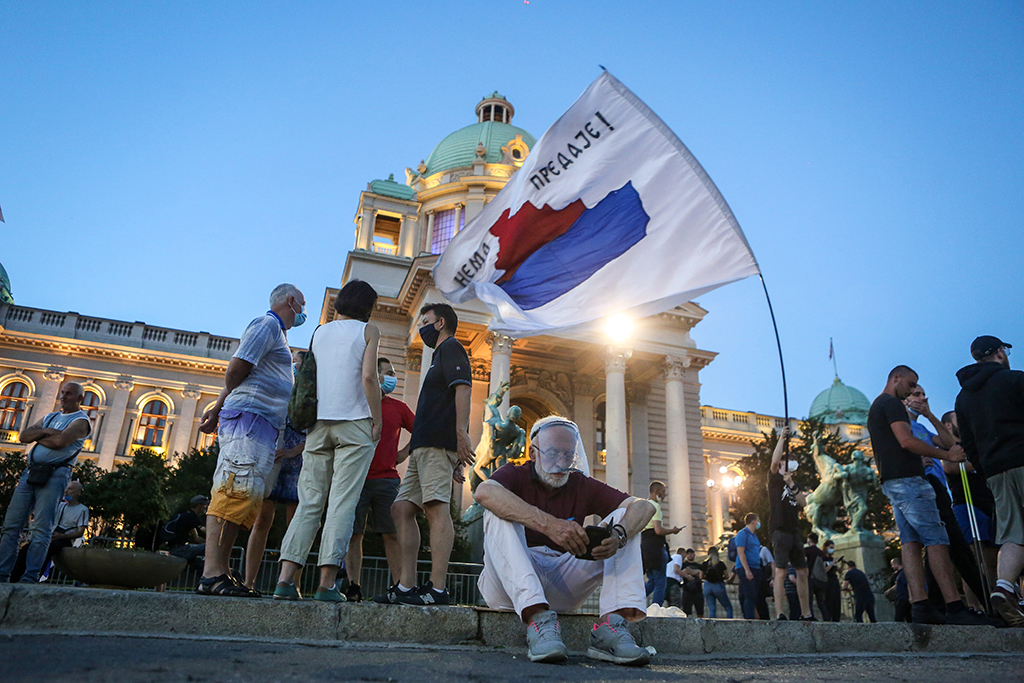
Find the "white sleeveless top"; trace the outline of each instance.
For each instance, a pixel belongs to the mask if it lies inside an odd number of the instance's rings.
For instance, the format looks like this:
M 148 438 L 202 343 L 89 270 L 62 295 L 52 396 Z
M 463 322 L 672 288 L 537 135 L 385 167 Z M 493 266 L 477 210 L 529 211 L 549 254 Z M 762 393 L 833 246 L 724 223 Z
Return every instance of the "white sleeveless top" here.
M 317 397 L 318 401 L 317 418 L 321 420 L 357 420 L 372 417 L 362 384 L 362 365 L 364 352 L 366 347 L 365 334 L 366 323 L 349 318 L 324 324 L 314 334 L 312 348 L 317 363 Z

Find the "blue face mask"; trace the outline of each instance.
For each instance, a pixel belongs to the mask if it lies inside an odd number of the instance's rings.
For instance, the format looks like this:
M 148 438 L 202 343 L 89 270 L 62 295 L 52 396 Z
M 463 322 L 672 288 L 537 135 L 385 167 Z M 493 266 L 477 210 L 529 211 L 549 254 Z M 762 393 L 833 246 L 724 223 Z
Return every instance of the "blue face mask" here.
M 381 384 L 381 388 L 384 394 L 389 394 L 394 391 L 397 386 L 397 377 L 390 375 L 385 375 Z
M 756 529 L 758 529 L 758 531 L 761 527 L 761 523 L 759 520 L 756 524 Z
M 304 306 L 300 308 L 300 312 L 294 314 L 294 319 L 292 327 L 296 327 L 300 326 L 305 323 L 307 319 L 307 315 L 305 311 L 305 307 Z
M 63 498 L 64 502 L 69 503 L 73 501 L 73 497 L 69 495 L 64 495 Z

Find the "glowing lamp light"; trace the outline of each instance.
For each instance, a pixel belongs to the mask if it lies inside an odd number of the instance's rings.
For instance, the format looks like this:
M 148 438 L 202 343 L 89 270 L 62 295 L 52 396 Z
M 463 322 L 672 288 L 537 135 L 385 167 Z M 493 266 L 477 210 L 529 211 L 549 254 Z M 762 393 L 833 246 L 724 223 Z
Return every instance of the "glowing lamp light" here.
M 722 475 L 723 474 L 727 473 L 728 469 L 728 467 L 724 465 L 722 466 L 720 466 L 719 471 Z
M 706 483 L 707 487 L 710 487 L 708 488 L 714 487 L 715 483 L 715 479 L 708 479 Z
M 733 485 L 733 478 L 727 476 L 723 478 L 723 485 L 728 488 L 731 488 Z
M 633 320 L 624 314 L 619 313 L 609 316 L 605 323 L 605 332 L 607 336 L 617 343 L 622 343 L 629 339 L 632 333 L 634 325 Z
M 734 485 L 738 487 L 741 483 L 743 479 L 744 478 L 740 476 L 736 476 L 733 480 Z

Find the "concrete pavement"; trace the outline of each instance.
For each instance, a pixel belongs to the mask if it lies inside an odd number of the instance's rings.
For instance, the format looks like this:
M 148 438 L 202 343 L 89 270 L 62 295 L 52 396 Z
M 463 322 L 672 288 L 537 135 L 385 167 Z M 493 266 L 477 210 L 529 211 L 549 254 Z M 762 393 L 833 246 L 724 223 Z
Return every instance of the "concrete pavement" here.
M 516 615 L 465 607 L 421 607 L 363 604 L 331 604 L 198 596 L 191 594 L 112 590 L 38 585 L 0 584 L 0 634 L 49 633 L 133 634 L 271 639 L 335 642 L 380 642 L 447 646 L 466 645 L 523 649 L 525 644 L 524 629 Z M 884 654 L 939 653 L 1024 653 L 1024 629 L 997 629 L 989 627 L 920 626 L 888 622 L 878 624 L 771 622 L 732 620 L 650 618 L 629 627 L 639 643 L 653 646 L 662 654 L 694 656 L 800 655 L 849 652 Z M 561 618 L 562 636 L 571 652 L 585 652 L 594 616 L 566 615 Z
M 912 683 L 966 683 L 1019 680 L 1024 669 L 1024 655 L 847 655 L 787 657 L 738 657 L 723 660 L 707 655 L 699 658 L 657 657 L 648 668 L 627 668 L 574 656 L 564 665 L 531 664 L 521 652 L 474 646 L 389 646 L 377 643 L 279 642 L 203 637 L 145 637 L 60 635 L 0 635 L 0 677 L 6 683 L 37 683 L 43 680 L 66 680 L 78 683 L 223 683 L 269 681 L 295 683 L 354 681 L 374 683 L 499 683 L 528 681 L 532 683 L 692 681 L 704 683 L 732 683 L 782 680 L 795 683 L 862 683 L 866 681 L 897 680 Z

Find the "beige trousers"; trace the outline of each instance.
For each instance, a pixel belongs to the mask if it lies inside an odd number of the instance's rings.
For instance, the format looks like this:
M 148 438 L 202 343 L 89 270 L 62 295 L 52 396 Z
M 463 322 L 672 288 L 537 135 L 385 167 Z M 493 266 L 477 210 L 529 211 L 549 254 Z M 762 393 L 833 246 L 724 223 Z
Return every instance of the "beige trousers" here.
M 318 565 L 341 565 L 347 553 L 352 533 L 356 506 L 375 451 L 375 444 L 371 436 L 372 420 L 368 418 L 354 421 L 334 421 L 318 420 L 308 433 L 303 454 L 303 462 L 298 482 L 298 506 L 283 540 L 281 559 L 304 565 L 315 538 L 326 505 L 327 513 L 323 526 Z

